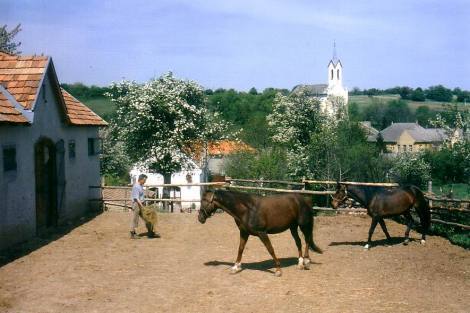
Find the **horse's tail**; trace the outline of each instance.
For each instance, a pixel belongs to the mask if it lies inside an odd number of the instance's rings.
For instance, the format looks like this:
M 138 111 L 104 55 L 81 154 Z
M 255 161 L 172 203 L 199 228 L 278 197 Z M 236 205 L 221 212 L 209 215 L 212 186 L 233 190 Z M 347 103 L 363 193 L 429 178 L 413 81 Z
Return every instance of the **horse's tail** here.
M 320 254 L 324 253 L 323 252 L 321 248 L 316 245 L 313 239 L 313 231 L 314 223 L 314 219 L 312 216 L 312 221 L 310 225 L 307 228 L 304 233 L 309 249 Z
M 309 249 L 318 253 L 321 254 L 323 253 L 323 250 L 317 246 L 314 242 L 312 236 L 310 239 L 309 245 Z
M 423 230 L 422 230 L 425 235 L 428 231 L 431 223 L 431 212 L 428 200 L 425 197 L 423 193 L 418 187 L 414 186 L 409 186 L 410 191 L 414 194 L 416 200 L 415 201 L 415 206 L 414 206 L 419 216 Z

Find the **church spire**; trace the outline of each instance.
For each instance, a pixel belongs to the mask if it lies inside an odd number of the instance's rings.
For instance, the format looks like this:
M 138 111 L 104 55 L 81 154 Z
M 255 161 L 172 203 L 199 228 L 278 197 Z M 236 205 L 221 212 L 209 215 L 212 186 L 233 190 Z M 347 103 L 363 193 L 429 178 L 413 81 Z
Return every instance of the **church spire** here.
M 338 62 L 336 47 L 336 43 L 334 40 L 333 49 L 333 56 L 332 60 L 334 65 L 336 65 Z

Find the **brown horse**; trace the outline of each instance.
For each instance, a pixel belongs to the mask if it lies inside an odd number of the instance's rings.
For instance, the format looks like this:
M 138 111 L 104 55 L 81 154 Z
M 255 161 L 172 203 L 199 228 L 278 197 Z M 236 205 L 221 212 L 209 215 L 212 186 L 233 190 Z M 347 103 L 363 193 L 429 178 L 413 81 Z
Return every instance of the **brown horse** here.
M 415 186 L 406 186 L 389 189 L 381 187 L 358 186 L 342 184 L 338 184 L 335 195 L 333 195 L 332 206 L 335 210 L 347 198 L 351 198 L 355 200 L 366 207 L 368 215 L 372 217 L 372 221 L 369 231 L 368 241 L 364 248 L 368 250 L 371 245 L 371 237 L 378 222 L 389 241 L 391 238 L 388 232 L 383 218 L 388 217 L 403 215 L 407 221 L 407 228 L 405 232 L 405 239 L 404 244 L 408 244 L 410 231 L 413 224 L 413 219 L 409 210 L 414 207 L 419 217 L 422 228 L 422 236 L 421 243 L 425 244 L 426 234 L 430 225 L 431 218 L 429 205 L 420 189 Z
M 314 224 L 312 207 L 308 200 L 298 194 L 282 194 L 263 197 L 241 192 L 223 190 L 205 191 L 201 201 L 201 208 L 199 212 L 198 219 L 200 223 L 205 223 L 206 219 L 213 215 L 218 208 L 222 209 L 233 217 L 240 231 L 240 241 L 237 258 L 234 265 L 231 269 L 233 274 L 241 271 L 241 261 L 243 252 L 247 241 L 250 235 L 259 237 L 273 258 L 276 267 L 275 276 L 281 276 L 281 272 L 280 263 L 274 252 L 268 234 L 275 234 L 290 229 L 298 250 L 299 259 L 298 264 L 299 269 L 308 269 L 310 263 L 309 252 L 309 248 L 319 253 L 322 253 L 321 249 L 316 246 L 313 240 L 313 228 Z M 302 258 L 302 247 L 301 240 L 298 233 L 298 227 L 300 227 L 306 242 L 305 252 Z

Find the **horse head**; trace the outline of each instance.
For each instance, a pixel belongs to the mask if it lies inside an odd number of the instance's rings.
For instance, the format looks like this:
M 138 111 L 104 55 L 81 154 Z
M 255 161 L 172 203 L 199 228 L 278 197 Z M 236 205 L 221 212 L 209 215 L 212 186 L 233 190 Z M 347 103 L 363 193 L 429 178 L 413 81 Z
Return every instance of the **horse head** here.
M 215 191 L 208 190 L 203 193 L 203 194 L 201 198 L 201 206 L 199 211 L 198 218 L 199 222 L 203 224 L 206 222 L 207 218 L 211 217 L 215 212 L 217 208 L 214 204 L 214 200 L 216 193 Z
M 342 184 L 338 182 L 337 185 L 335 194 L 330 197 L 332 197 L 332 201 L 331 204 L 333 208 L 333 209 L 337 209 L 341 203 L 342 204 L 347 198 L 347 188 L 345 184 Z

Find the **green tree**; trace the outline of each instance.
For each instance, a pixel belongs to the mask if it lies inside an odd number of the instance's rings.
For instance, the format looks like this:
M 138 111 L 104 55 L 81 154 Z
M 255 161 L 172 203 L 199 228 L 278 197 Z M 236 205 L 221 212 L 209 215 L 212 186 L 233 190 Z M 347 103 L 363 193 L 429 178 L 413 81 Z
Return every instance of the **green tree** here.
M 425 101 L 425 94 L 422 88 L 418 87 L 411 93 L 411 100 L 415 101 L 419 101 L 420 102 Z
M 285 179 L 287 177 L 286 160 L 286 155 L 284 149 L 277 147 L 269 147 L 271 148 L 262 149 L 258 152 L 254 153 L 241 153 L 230 156 L 225 164 L 225 171 L 227 175 L 231 177 L 251 179 L 254 178 L 259 178 L 275 180 Z
M 437 101 L 448 102 L 452 101 L 452 91 L 449 89 L 441 85 L 436 85 L 438 86 L 433 86 L 429 87 L 426 91 L 426 98 L 429 99 Z
M 436 112 L 432 110 L 427 106 L 420 106 L 416 109 L 415 113 L 416 119 L 419 124 L 420 125 L 424 127 L 428 127 L 432 124 L 430 124 L 430 120 L 434 119 L 436 115 L 437 112 Z
M 356 102 L 352 102 L 348 104 L 348 114 L 351 121 L 359 121 L 363 120 L 361 114 L 359 107 L 359 106 Z
M 16 42 L 14 39 L 17 34 L 22 30 L 21 28 L 21 24 L 19 24 L 10 31 L 7 30 L 7 25 L 0 27 L 0 51 L 5 52 L 11 54 L 18 54 L 22 53 L 18 49 L 21 44 L 21 42 Z

